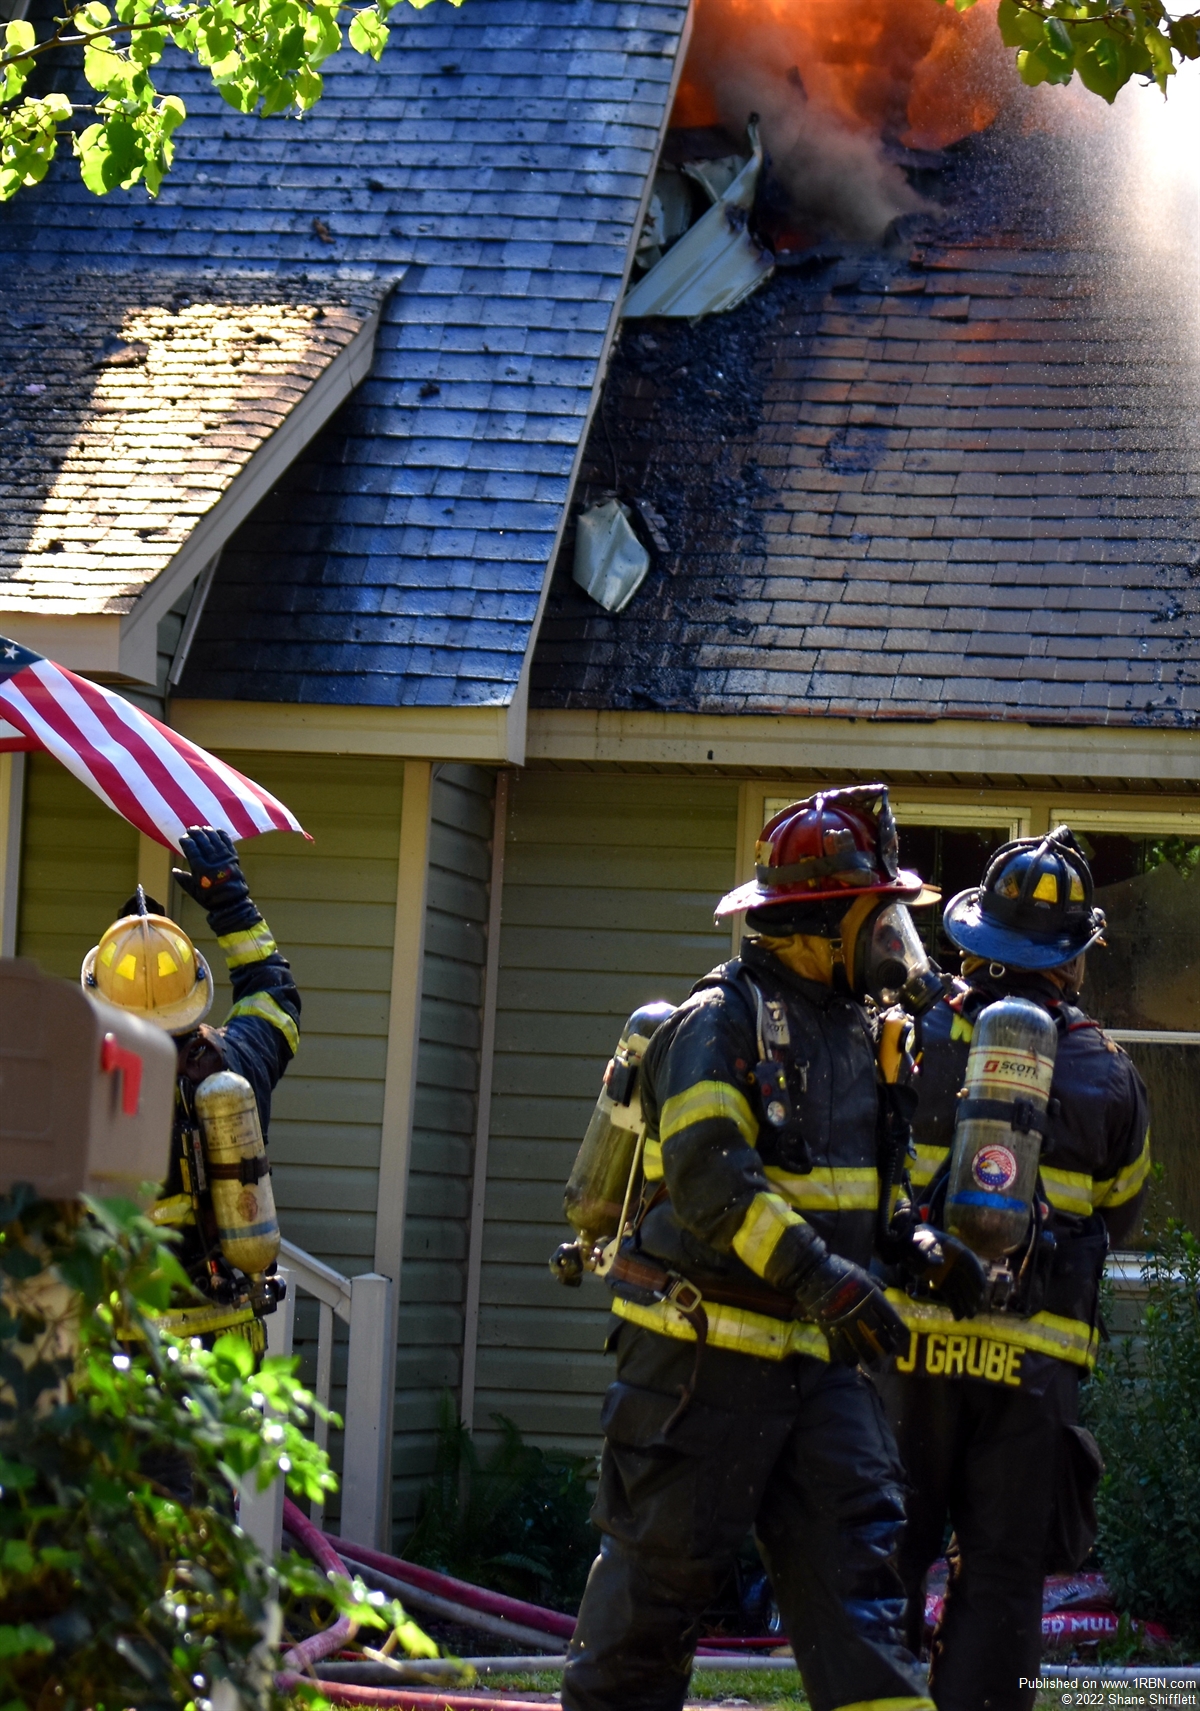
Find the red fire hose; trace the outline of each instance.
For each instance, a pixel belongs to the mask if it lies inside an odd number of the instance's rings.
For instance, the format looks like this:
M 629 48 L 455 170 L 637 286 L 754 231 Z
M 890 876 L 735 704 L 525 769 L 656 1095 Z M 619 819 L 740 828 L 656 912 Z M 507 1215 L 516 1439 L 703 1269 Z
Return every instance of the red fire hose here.
M 442 1690 L 388 1689 L 320 1682 L 321 1694 L 334 1706 L 363 1706 L 388 1708 L 392 1711 L 556 1711 L 553 1702 L 512 1699 L 491 1695 L 447 1692 Z M 309 1678 L 294 1677 L 276 1679 L 281 1688 L 296 1687 Z
M 430 1569 L 330 1535 L 322 1535 L 329 1546 L 372 1568 L 417 1587 L 452 1599 L 465 1606 L 485 1613 L 508 1618 L 531 1628 L 568 1640 L 572 1637 L 577 1622 L 572 1616 L 470 1584 Z
M 330 1627 L 308 1638 L 289 1650 L 281 1660 L 284 1672 L 309 1670 L 315 1663 L 337 1651 L 353 1635 L 354 1625 L 350 1617 L 338 1617 Z M 304 1547 L 316 1563 L 332 1575 L 348 1579 L 344 1565 L 321 1533 L 290 1499 L 284 1499 L 284 1518 L 287 1528 Z M 289 1685 L 296 1685 L 302 1677 L 297 1676 Z
M 547 1711 L 546 1703 L 467 1693 L 456 1693 L 437 1688 L 427 1690 L 379 1688 L 322 1681 L 321 1692 L 332 1705 L 388 1708 L 392 1711 Z M 312 1675 L 299 1673 L 341 1648 L 353 1628 L 348 1618 L 339 1618 L 331 1627 L 292 1648 L 281 1661 L 284 1667 L 274 1680 L 282 1692 L 312 1683 Z M 284 1522 L 288 1531 L 326 1572 L 346 1577 L 346 1569 L 332 1542 L 314 1526 L 290 1499 L 284 1499 Z M 353 1552 L 365 1562 L 369 1556 L 405 1569 L 413 1567 L 354 1544 Z M 444 1576 L 432 1576 L 458 1589 L 466 1585 Z M 465 1588 L 496 1599 L 502 1595 L 482 1593 L 482 1589 Z M 501 1599 L 516 1606 L 521 1601 Z M 520 1606 L 535 1611 L 536 1606 Z M 420 1570 L 430 1576 L 434 1571 Z

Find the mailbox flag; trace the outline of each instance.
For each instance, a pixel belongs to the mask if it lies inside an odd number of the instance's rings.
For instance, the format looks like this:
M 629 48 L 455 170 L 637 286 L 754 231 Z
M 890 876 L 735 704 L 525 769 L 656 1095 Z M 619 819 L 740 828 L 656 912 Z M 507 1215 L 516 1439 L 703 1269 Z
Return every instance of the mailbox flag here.
M 304 831 L 285 805 L 248 778 L 116 694 L 61 667 L 17 643 L 0 637 L 0 752 L 40 750 L 51 754 L 120 816 L 158 842 L 175 849 L 189 826 L 205 825 L 226 831 L 235 840 L 275 830 Z

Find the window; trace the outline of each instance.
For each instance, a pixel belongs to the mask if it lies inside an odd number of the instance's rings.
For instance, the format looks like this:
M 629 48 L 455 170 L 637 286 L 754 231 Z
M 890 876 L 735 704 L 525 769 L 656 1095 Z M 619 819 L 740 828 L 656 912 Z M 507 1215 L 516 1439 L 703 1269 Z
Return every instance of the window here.
M 1171 1209 L 1194 1230 L 1200 1229 L 1200 953 L 1200 819 L 1174 816 L 1121 828 L 1118 816 L 1065 815 L 1086 851 L 1096 883 L 1096 901 L 1107 915 L 1106 947 L 1090 957 L 1083 1002 L 1127 1049 L 1148 1087 L 1151 1099 L 1153 1155 L 1164 1168 Z

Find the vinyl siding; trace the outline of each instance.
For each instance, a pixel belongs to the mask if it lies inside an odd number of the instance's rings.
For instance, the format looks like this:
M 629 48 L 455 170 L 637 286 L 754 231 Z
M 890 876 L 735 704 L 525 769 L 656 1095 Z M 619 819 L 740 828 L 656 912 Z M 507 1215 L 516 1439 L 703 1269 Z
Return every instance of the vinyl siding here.
M 45 971 L 78 981 L 82 960 L 137 885 L 138 833 L 48 754 L 34 753 L 27 757 L 17 944 L 18 955 L 33 957 Z
M 398 1543 L 415 1515 L 421 1488 L 433 1468 L 437 1414 L 441 1395 L 459 1390 L 473 1145 L 475 1132 L 495 773 L 479 767 L 444 765 L 435 770 L 431 799 L 430 861 L 426 913 L 424 969 L 414 1126 L 399 1307 L 393 1506 Z
M 516 776 L 510 799 L 481 1299 L 476 1431 L 485 1435 L 495 1411 L 511 1416 L 532 1441 L 587 1450 L 597 1447 L 600 1395 L 611 1374 L 603 1343 L 607 1322 L 607 1291 L 590 1277 L 577 1293 L 555 1284 L 546 1266 L 549 1255 L 570 1233 L 562 1217 L 562 1191 L 597 1094 L 601 1075 L 629 1011 L 652 998 L 681 1001 L 696 978 L 728 955 L 729 933 L 713 926 L 714 902 L 734 881 L 738 785 L 672 778 L 528 773 Z

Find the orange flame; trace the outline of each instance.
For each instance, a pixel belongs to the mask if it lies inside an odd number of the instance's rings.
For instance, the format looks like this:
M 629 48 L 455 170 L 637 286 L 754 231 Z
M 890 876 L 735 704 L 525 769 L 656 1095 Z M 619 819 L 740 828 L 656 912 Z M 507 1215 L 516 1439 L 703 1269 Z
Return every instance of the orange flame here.
M 983 0 L 961 13 L 934 0 L 696 0 L 694 31 L 671 120 L 674 126 L 704 126 L 731 122 L 727 89 L 728 73 L 755 74 L 783 94 L 776 80 L 787 79 L 791 97 L 854 132 L 895 139 L 910 147 L 939 149 L 989 125 L 999 116 L 1016 79 L 1002 49 L 995 23 L 996 0 Z

